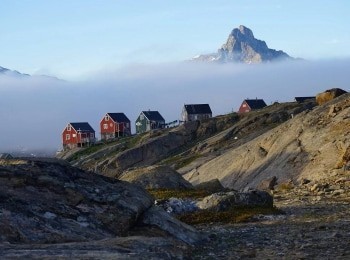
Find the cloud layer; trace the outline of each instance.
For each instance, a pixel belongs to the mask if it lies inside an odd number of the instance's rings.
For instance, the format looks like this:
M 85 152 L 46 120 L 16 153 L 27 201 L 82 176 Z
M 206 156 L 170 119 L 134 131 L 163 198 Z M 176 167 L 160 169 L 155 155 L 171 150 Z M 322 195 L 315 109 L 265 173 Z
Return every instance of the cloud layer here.
M 307 62 L 303 61 L 257 65 L 226 65 L 191 63 L 163 64 L 155 65 L 134 65 L 118 69 L 111 69 L 107 71 L 101 71 L 90 76 L 85 82 L 69 83 L 43 78 L 29 77 L 20 79 L 0 75 L 0 152 L 17 150 L 22 148 L 56 150 L 61 147 L 61 133 L 67 122 L 80 122 L 89 121 L 99 137 L 98 123 L 106 112 L 124 112 L 133 123 L 141 110 L 158 110 L 168 122 L 179 119 L 181 111 L 183 105 L 191 103 L 209 103 L 215 115 L 224 114 L 237 110 L 243 99 L 248 98 L 262 98 L 269 104 L 275 101 L 285 102 L 292 101 L 295 96 L 310 96 L 329 88 L 339 87 L 349 91 L 348 69 L 350 65 L 350 59 Z

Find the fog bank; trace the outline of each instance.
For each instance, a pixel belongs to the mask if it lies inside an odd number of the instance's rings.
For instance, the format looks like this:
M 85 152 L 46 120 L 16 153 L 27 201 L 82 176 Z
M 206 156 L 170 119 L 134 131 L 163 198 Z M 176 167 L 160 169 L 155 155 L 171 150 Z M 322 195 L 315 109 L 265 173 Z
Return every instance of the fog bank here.
M 106 112 L 124 112 L 132 122 L 134 132 L 134 122 L 141 110 L 158 110 L 168 122 L 179 119 L 181 111 L 183 105 L 193 103 L 209 103 L 214 115 L 225 114 L 237 110 L 243 99 L 248 98 L 263 98 L 268 105 L 275 101 L 284 102 L 293 100 L 295 96 L 312 96 L 326 89 L 337 87 L 350 91 L 348 69 L 350 65 L 350 59 L 344 60 L 302 61 L 257 65 L 227 65 L 192 63 L 188 62 L 173 64 L 145 65 L 132 65 L 117 69 L 111 69 L 94 73 L 85 82 L 69 83 L 43 78 L 28 77 L 24 78 L 19 78 L 0 76 L 0 152 L 10 151 L 22 149 L 40 149 L 57 150 L 61 148 L 61 133 L 67 122 L 80 122 L 89 121 L 99 138 L 99 121 Z

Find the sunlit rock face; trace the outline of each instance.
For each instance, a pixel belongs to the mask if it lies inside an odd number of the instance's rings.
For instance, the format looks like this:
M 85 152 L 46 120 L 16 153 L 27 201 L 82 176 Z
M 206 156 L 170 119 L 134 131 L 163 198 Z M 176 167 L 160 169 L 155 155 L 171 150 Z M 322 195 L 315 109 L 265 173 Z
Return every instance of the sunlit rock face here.
M 191 60 L 200 61 L 214 62 L 225 63 L 231 62 L 244 63 L 257 63 L 268 62 L 277 60 L 292 59 L 289 55 L 282 51 L 278 51 L 273 49 L 268 48 L 266 42 L 255 38 L 252 31 L 248 28 L 240 24 L 239 28 L 233 29 L 228 38 L 226 42 L 216 53 L 204 55 L 199 55 Z

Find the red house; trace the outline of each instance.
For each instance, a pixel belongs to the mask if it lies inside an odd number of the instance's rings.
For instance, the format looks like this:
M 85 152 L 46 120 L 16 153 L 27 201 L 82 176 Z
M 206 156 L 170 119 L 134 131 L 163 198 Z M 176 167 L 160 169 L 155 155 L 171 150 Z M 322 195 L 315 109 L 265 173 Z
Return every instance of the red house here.
M 71 149 L 77 147 L 84 147 L 89 146 L 95 142 L 95 132 L 93 128 L 86 122 L 80 122 L 76 123 L 68 123 L 66 127 L 64 129 L 62 133 L 63 148 L 66 150 L 67 149 Z
M 124 113 L 107 113 L 102 119 L 100 122 L 100 126 L 101 140 L 106 140 L 119 137 L 122 136 L 127 136 L 131 135 L 131 128 L 130 121 L 126 116 Z
M 256 110 L 261 109 L 267 106 L 263 99 L 247 99 L 243 101 L 239 109 L 238 113 L 242 113 L 249 112 L 253 110 Z

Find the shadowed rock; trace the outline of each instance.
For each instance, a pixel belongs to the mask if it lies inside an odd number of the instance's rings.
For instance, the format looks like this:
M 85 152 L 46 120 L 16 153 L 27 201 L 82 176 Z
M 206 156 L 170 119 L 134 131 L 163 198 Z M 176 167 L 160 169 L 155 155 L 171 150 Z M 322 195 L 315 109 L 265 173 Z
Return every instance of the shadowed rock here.
M 150 167 L 141 168 L 127 171 L 122 174 L 119 179 L 125 181 L 132 183 L 147 189 L 187 189 L 192 188 L 192 185 L 187 181 L 177 172 L 168 166 L 148 166 Z
M 60 162 L 52 162 L 10 159 L 0 161 L 0 243 L 3 243 L 0 251 L 0 257 L 53 257 L 61 256 L 66 257 L 70 254 L 76 253 L 82 257 L 96 257 L 96 253 L 103 244 L 105 246 L 100 257 L 132 257 L 140 258 L 140 256 L 162 258 L 183 257 L 183 252 L 179 248 L 186 249 L 186 243 L 195 243 L 201 241 L 202 237 L 195 229 L 178 221 L 160 209 L 153 209 L 154 200 L 144 189 L 132 184 L 83 171 Z M 136 231 L 141 223 L 146 233 L 140 233 L 150 237 L 141 237 Z M 159 237 L 154 240 L 149 236 Z

